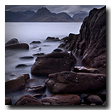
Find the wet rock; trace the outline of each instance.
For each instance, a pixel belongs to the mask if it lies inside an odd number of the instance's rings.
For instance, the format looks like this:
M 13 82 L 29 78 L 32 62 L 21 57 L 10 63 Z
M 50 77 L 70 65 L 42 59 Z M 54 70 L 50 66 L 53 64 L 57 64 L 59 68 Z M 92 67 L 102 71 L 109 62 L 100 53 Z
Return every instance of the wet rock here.
M 14 78 L 10 80 L 5 82 L 5 92 L 8 93 L 6 92 L 11 92 L 19 90 L 25 88 L 25 84 L 26 84 L 24 75 L 19 75 L 21 76 L 14 77 Z
M 45 90 L 46 86 L 44 85 L 39 85 L 33 86 L 34 85 L 26 87 L 26 90 L 30 92 L 33 91 L 41 91 Z
M 75 66 L 73 69 L 74 72 L 79 72 L 92 73 L 99 73 L 99 70 L 95 68 L 86 67 L 82 66 Z
M 82 59 L 82 64 L 85 64 L 94 68 L 98 68 L 100 72 L 101 74 L 104 69 L 104 73 L 106 73 L 105 68 L 106 70 L 106 8 L 105 6 L 99 9 L 93 9 L 89 12 L 89 16 L 87 16 L 84 20 L 80 30 L 80 33 L 76 35 L 77 34 L 69 34 L 69 37 L 64 38 L 64 42 L 63 45 L 58 46 L 61 47 L 67 50 L 67 51 L 71 51 L 78 57 Z M 102 68 L 101 71 L 100 70 L 100 68 Z
M 56 41 L 62 41 L 57 37 L 47 37 L 45 41 L 55 42 Z
M 102 89 L 106 87 L 106 75 L 104 74 L 98 74 L 88 73 L 90 74 L 84 73 L 78 73 L 67 71 L 62 71 L 64 72 L 59 72 L 52 74 L 48 75 L 49 79 L 46 82 L 47 86 L 51 92 L 56 93 L 76 93 L 90 91 L 96 91 L 100 89 Z
M 46 75 L 51 74 L 57 72 L 65 71 L 69 71 L 71 66 L 71 62 L 70 57 L 68 53 L 63 53 L 56 52 L 52 53 L 45 55 L 37 57 L 37 58 L 31 69 L 31 74 L 40 75 Z
M 20 57 L 20 59 L 33 59 L 35 57 L 29 56 L 23 56 L 25 57 Z
M 18 64 L 16 67 L 16 68 L 27 67 L 29 65 L 23 64 Z
M 105 105 L 106 105 L 106 101 L 102 104 Z
M 98 94 L 101 98 L 103 101 L 103 102 L 106 101 L 106 92 L 99 92 L 99 94 Z
M 29 74 L 24 74 L 23 73 L 26 83 L 29 78 L 30 80 L 30 78 Z
M 55 96 L 47 97 L 40 100 L 44 103 L 48 103 L 49 104 L 50 102 L 50 105 L 78 105 L 80 102 L 80 97 L 77 95 L 70 94 L 62 95 L 58 95 L 60 94 L 56 95 L 53 95 Z
M 58 48 L 59 49 L 54 49 L 53 52 L 63 52 L 63 50 Z
M 25 95 L 21 97 L 15 104 L 16 105 L 42 105 L 42 102 L 41 102 L 36 98 L 29 95 Z
M 40 93 L 36 94 L 31 95 L 34 97 L 41 97 L 43 95 Z
M 42 42 L 39 41 L 33 41 L 29 44 L 37 44 L 35 43 L 39 44 Z
M 5 105 L 11 105 L 12 103 L 12 101 L 10 97 L 6 96 L 5 97 Z
M 33 56 L 41 56 L 46 54 L 43 53 L 36 53 L 38 54 L 33 54 Z
M 81 104 L 86 102 L 86 100 L 88 96 L 87 94 L 82 93 L 80 96 L 81 100 Z
M 87 99 L 88 102 L 91 103 L 95 103 L 97 105 L 102 105 L 103 103 L 102 99 L 98 96 L 96 95 L 90 95 Z
M 18 39 L 14 38 L 12 38 L 12 39 L 8 41 L 5 45 L 9 45 L 18 44 L 19 43 Z
M 28 50 L 29 49 L 29 45 L 25 43 L 19 43 L 17 44 L 7 45 L 6 44 L 5 49 L 15 49 L 24 50 Z

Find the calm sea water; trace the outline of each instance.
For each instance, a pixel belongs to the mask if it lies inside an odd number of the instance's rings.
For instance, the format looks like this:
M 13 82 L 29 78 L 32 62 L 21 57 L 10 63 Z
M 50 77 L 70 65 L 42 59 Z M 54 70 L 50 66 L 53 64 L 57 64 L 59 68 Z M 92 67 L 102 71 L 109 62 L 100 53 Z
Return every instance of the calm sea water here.
M 44 41 L 48 36 L 53 37 L 59 37 L 60 39 L 67 36 L 71 33 L 78 34 L 82 23 L 80 22 L 61 22 L 57 23 L 47 22 L 48 23 L 40 22 L 35 22 L 31 23 L 23 22 L 9 22 L 5 23 L 5 42 L 6 42 L 13 38 L 17 38 L 19 41 L 20 42 L 28 43 L 29 45 L 29 50 L 25 51 L 11 50 L 6 50 L 5 53 L 5 79 L 6 81 L 12 79 L 17 75 L 29 73 L 30 77 L 36 79 L 38 85 L 43 84 L 45 79 L 48 77 L 37 77 L 30 74 L 31 68 L 31 67 L 35 61 L 36 57 L 37 58 L 35 55 L 34 59 L 20 59 L 20 57 L 29 56 L 33 56 L 33 54 L 41 53 L 45 53 L 46 54 L 50 53 L 55 49 L 57 48 L 60 43 L 61 42 L 44 42 Z M 19 93 L 16 93 L 8 94 L 12 99 L 13 100 L 12 103 L 14 104 L 19 97 L 25 94 L 26 93 L 17 92 Z M 28 65 L 28 67 L 22 68 L 14 68 L 19 64 L 24 64 Z M 29 44 L 33 41 L 41 41 L 41 44 L 33 44 L 35 45 Z M 48 90 L 46 89 L 45 93 L 48 97 L 49 93 Z M 41 48 L 41 50 L 38 49 Z

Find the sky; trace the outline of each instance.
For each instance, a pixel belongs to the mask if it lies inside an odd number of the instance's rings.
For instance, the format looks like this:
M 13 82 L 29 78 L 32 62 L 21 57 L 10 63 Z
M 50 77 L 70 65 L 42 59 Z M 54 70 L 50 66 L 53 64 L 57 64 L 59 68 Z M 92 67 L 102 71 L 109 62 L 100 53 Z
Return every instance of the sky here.
M 65 12 L 69 14 L 71 16 L 75 15 L 73 14 L 80 11 L 84 11 L 89 12 L 91 9 L 96 8 L 100 8 L 104 6 L 105 5 L 5 5 L 5 10 L 8 11 L 9 11 L 9 10 L 14 12 L 21 11 L 31 10 L 37 12 L 38 9 L 42 7 L 45 7 L 49 9 L 52 13 L 56 13 Z

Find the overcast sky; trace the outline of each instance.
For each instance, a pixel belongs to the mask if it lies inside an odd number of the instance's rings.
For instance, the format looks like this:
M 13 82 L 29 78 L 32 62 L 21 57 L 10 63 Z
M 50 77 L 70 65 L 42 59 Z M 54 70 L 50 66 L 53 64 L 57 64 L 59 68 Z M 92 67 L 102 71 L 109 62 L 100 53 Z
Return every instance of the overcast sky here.
M 100 8 L 104 6 L 105 5 L 5 5 L 5 10 L 8 11 L 9 11 L 9 10 L 14 12 L 19 11 L 33 10 L 33 11 L 37 12 L 38 9 L 42 7 L 44 7 L 48 8 L 51 12 L 55 13 L 66 12 L 71 16 L 73 16 L 75 12 L 81 11 L 85 11 L 89 12 L 91 9 L 96 8 Z

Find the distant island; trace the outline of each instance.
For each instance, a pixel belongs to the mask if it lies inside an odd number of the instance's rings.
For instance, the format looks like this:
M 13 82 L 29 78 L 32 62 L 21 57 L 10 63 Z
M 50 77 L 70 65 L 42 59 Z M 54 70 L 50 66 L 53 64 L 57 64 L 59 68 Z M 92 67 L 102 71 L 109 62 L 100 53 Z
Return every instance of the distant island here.
M 88 13 L 84 11 L 82 11 L 75 13 L 74 14 L 72 17 L 65 12 L 55 13 L 53 13 L 45 7 L 41 7 L 43 8 L 38 9 L 36 13 L 34 11 L 28 10 L 23 12 L 19 12 L 5 11 L 5 22 L 83 22 L 83 20 L 87 15 L 88 17 Z

